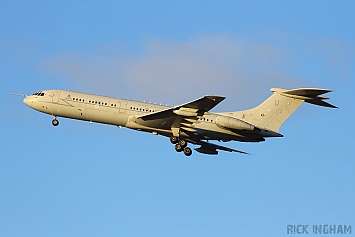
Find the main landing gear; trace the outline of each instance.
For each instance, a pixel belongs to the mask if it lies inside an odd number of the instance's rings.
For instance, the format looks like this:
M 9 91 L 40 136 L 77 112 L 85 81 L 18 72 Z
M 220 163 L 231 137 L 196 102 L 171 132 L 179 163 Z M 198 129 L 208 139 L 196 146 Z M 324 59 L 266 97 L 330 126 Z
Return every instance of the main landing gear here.
M 52 121 L 52 125 L 54 126 L 58 126 L 59 125 L 59 121 L 55 118 L 57 117 L 55 115 L 54 118 Z
M 174 144 L 175 144 L 175 149 L 177 152 L 181 152 L 183 151 L 186 156 L 191 156 L 192 152 L 192 150 L 188 147 L 187 146 L 187 142 L 184 138 L 180 139 L 179 138 L 175 136 L 171 136 L 170 139 L 171 143 Z

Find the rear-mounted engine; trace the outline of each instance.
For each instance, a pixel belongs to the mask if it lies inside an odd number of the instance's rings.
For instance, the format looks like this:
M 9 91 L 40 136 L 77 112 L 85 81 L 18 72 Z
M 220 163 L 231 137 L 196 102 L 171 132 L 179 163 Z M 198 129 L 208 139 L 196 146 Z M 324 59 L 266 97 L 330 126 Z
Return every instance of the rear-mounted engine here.
M 254 130 L 254 126 L 238 119 L 232 117 L 224 116 L 217 116 L 217 118 L 215 120 L 216 125 L 226 128 L 240 130 L 246 130 L 250 131 Z

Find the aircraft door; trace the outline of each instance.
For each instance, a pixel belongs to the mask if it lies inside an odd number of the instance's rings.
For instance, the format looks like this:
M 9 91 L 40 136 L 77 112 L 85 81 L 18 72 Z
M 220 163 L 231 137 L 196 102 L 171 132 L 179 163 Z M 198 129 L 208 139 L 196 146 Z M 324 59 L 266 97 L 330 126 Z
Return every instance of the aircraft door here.
M 121 101 L 120 103 L 120 107 L 119 112 L 121 113 L 125 113 L 127 108 L 127 102 L 125 101 Z
M 52 100 L 53 103 L 58 103 L 59 101 L 60 95 L 60 91 L 53 91 Z

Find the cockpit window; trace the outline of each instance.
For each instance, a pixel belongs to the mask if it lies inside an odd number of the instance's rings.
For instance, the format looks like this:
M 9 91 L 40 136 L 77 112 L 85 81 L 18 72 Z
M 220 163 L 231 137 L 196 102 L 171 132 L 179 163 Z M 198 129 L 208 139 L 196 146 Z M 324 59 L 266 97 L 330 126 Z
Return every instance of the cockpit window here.
M 32 95 L 40 96 L 44 96 L 45 94 L 41 91 L 35 93 Z

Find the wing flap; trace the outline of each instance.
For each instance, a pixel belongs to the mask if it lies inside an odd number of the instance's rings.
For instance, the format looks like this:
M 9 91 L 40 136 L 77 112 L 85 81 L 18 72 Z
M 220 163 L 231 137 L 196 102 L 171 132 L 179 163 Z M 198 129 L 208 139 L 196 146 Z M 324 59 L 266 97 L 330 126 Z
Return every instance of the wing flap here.
M 185 139 L 189 142 L 196 145 L 201 145 L 201 147 L 197 148 L 195 148 L 195 150 L 201 153 L 208 154 L 218 154 L 218 151 L 216 150 L 221 150 L 231 152 L 237 152 L 242 154 L 246 154 L 250 155 L 249 153 L 234 149 L 222 146 L 207 142 L 198 140 L 200 141 Z

